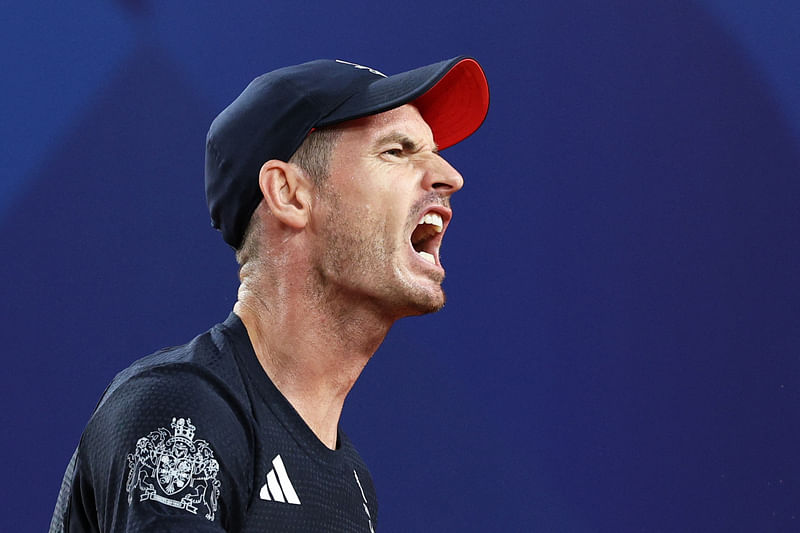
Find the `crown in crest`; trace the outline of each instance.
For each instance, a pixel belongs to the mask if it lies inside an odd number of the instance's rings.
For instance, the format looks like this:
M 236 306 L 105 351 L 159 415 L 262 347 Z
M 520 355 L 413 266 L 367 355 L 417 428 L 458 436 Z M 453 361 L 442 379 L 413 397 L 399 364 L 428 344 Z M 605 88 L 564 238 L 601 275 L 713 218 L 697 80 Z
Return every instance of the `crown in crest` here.
M 174 437 L 185 439 L 189 441 L 192 441 L 194 437 L 196 427 L 191 423 L 191 419 L 187 419 L 181 418 L 177 419 L 173 417 L 171 425 L 174 431 Z

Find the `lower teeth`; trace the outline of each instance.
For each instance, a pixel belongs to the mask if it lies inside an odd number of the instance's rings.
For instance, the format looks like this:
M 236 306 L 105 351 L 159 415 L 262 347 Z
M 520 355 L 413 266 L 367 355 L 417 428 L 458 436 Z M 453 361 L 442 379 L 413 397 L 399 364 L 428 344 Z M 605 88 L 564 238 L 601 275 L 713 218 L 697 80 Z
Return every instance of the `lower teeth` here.
M 418 253 L 421 257 L 427 261 L 432 264 L 435 264 L 435 259 L 433 255 L 429 253 L 422 251 L 418 252 Z

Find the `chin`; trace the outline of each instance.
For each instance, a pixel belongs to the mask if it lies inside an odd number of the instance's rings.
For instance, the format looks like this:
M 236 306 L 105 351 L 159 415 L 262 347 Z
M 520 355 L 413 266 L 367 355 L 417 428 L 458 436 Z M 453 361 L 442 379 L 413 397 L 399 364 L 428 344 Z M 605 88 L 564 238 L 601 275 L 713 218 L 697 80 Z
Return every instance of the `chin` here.
M 446 302 L 446 295 L 440 287 L 435 293 L 430 293 L 416 294 L 414 298 L 407 303 L 407 309 L 403 316 L 416 316 L 433 313 L 442 309 Z

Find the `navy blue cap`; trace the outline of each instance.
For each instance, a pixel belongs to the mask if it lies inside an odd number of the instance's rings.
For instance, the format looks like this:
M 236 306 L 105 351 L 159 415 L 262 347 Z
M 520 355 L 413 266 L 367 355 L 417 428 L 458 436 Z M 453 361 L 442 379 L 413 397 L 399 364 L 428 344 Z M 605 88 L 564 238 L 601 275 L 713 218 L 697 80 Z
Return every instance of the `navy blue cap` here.
M 456 144 L 478 129 L 487 115 L 489 100 L 488 86 L 484 72 L 475 59 L 460 56 L 389 77 L 369 67 L 338 60 L 319 60 L 279 69 L 258 77 L 212 122 L 207 136 L 205 174 L 206 195 L 213 226 L 221 231 L 224 240 L 234 248 L 239 247 L 250 218 L 262 197 L 258 182 L 259 171 L 264 162 L 273 159 L 288 161 L 313 129 L 383 112 L 412 102 L 433 131 L 434 140 L 441 150 Z

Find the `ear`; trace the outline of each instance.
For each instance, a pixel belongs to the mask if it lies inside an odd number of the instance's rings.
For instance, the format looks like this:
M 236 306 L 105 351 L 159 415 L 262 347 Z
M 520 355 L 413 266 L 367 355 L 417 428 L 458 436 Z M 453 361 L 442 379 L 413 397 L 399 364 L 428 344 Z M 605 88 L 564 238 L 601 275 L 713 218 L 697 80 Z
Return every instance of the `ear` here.
M 279 160 L 270 160 L 263 164 L 259 173 L 259 185 L 268 207 L 273 215 L 283 223 L 292 228 L 301 229 L 308 223 L 311 211 L 312 186 L 311 182 L 303 172 L 295 166 Z

